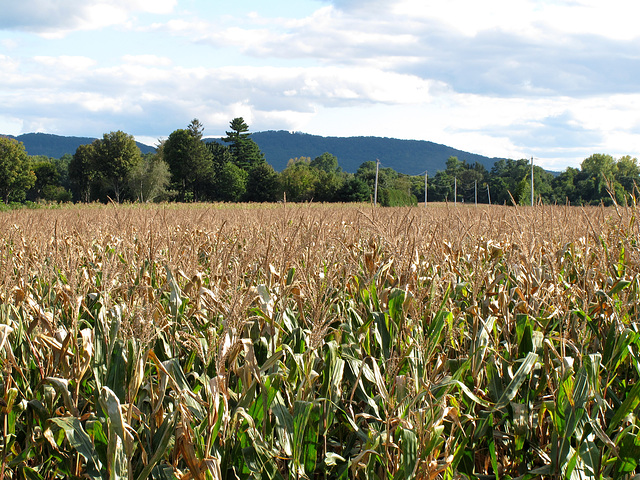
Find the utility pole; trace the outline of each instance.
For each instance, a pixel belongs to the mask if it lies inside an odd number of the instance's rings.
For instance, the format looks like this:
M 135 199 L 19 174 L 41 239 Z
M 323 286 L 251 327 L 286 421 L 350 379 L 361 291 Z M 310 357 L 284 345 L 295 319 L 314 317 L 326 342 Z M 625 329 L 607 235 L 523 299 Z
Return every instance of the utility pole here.
M 475 203 L 476 208 L 477 206 L 477 180 L 475 180 L 474 189 Z
M 428 189 L 428 172 L 425 172 L 425 208 L 427 205 L 427 201 L 428 197 L 427 193 Z
M 489 205 L 491 205 L 491 201 L 489 185 L 487 183 L 487 189 L 488 201 Z
M 534 159 L 535 158 L 531 157 L 531 205 L 533 208 L 534 204 Z
M 377 204 L 378 181 L 379 167 L 380 161 L 378 160 L 380 159 L 376 159 L 376 174 L 375 178 L 374 197 L 374 206 L 378 205 Z

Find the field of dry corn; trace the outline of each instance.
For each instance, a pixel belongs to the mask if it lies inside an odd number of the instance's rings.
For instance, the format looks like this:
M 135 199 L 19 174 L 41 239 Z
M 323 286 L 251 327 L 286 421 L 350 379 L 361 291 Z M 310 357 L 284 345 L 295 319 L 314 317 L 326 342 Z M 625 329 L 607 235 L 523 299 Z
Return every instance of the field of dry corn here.
M 640 314 L 640 238 L 635 208 L 429 206 L 408 209 L 282 204 L 269 206 L 174 205 L 136 206 L 86 206 L 0 213 L 0 412 L 0 478 L 183 479 L 308 479 L 625 478 L 638 473 L 640 454 Z

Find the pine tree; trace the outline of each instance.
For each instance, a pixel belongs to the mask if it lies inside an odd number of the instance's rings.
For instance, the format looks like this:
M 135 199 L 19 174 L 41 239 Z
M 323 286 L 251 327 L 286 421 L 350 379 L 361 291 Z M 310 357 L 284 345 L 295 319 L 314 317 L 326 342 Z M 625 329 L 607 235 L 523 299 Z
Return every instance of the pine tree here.
M 264 155 L 260 150 L 258 146 L 250 137 L 249 128 L 242 117 L 234 118 L 230 123 L 231 130 L 226 132 L 226 137 L 222 139 L 225 143 L 230 143 L 229 149 L 234 159 L 235 164 L 244 170 L 248 171 L 257 165 L 265 162 Z

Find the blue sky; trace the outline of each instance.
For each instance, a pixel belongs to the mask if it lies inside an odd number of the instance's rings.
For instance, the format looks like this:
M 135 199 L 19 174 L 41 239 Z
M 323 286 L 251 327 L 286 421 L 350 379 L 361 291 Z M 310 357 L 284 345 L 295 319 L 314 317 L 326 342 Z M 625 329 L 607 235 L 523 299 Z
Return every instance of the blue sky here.
M 576 165 L 592 153 L 639 156 L 640 147 L 640 35 L 637 28 L 638 8 L 633 0 L 447 0 L 303 0 L 293 1 L 115 0 L 0 0 L 0 133 L 15 134 L 35 132 L 98 137 L 112 130 L 122 130 L 151 145 L 197 118 L 205 125 L 205 136 L 222 135 L 233 117 L 243 116 L 252 130 L 288 130 L 328 136 L 377 136 L 428 140 L 492 157 L 535 158 L 539 165 L 557 170 Z

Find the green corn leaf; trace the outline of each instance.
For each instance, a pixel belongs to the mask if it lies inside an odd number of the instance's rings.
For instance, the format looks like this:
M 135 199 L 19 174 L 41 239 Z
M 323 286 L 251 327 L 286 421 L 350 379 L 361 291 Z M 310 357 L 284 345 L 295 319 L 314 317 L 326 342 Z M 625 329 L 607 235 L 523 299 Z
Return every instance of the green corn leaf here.
M 120 339 L 118 339 L 113 346 L 110 360 L 108 364 L 108 370 L 105 385 L 116 394 L 120 402 L 124 402 L 125 400 L 127 381 L 126 375 L 128 363 L 124 349 L 124 342 Z
M 436 385 L 432 387 L 435 391 L 445 387 L 453 385 L 459 387 L 465 394 L 468 397 L 474 402 L 486 408 L 490 407 L 489 403 L 475 395 L 466 385 L 458 380 L 448 377 L 441 382 Z
M 319 420 L 319 409 L 313 403 L 304 401 L 296 401 L 294 405 L 293 424 L 294 428 L 293 443 L 293 460 L 294 468 L 303 475 L 307 472 L 314 472 L 317 456 L 317 447 Z
M 99 460 L 92 442 L 90 438 L 83 428 L 78 418 L 74 417 L 57 417 L 50 420 L 64 431 L 70 444 L 79 454 L 83 456 L 86 462 L 87 469 L 86 474 L 91 478 L 101 480 L 102 478 L 100 472 L 103 467 Z
M 266 360 L 260 368 L 259 373 L 263 374 L 267 372 L 272 368 L 276 366 L 278 362 L 284 355 L 284 350 L 278 350 L 270 357 Z
M 196 394 L 193 393 L 180 364 L 176 358 L 172 358 L 162 363 L 169 375 L 175 389 L 182 395 L 182 397 L 189 409 L 199 421 L 204 418 L 204 411 L 202 406 L 196 398 Z
M 518 352 L 520 357 L 524 356 L 527 353 L 534 351 L 533 336 L 533 330 L 529 315 L 517 315 L 516 322 L 516 328 L 518 347 Z
M 553 465 L 549 464 L 537 468 L 530 471 L 525 474 L 515 478 L 514 480 L 530 480 L 552 476 L 554 473 Z
M 129 439 L 130 435 L 127 431 L 125 422 L 122 416 L 121 407 L 118 397 L 112 390 L 105 386 L 101 389 L 100 402 L 109 419 L 109 440 L 107 457 L 111 480 L 128 480 L 128 464 L 126 450 L 126 446 L 130 443 Z
M 154 443 L 155 450 L 151 458 L 138 476 L 136 480 L 145 480 L 152 471 L 162 471 L 160 466 L 158 464 L 164 455 L 167 455 L 170 442 L 174 435 L 176 423 L 178 416 L 174 413 L 165 417 L 165 418 L 159 430 L 154 438 L 159 436 L 159 440 L 155 445 Z
M 583 478 L 580 474 L 581 472 L 576 469 L 580 460 L 579 456 L 579 452 L 574 449 L 575 448 L 569 446 L 567 456 L 568 460 L 565 462 L 563 475 L 565 479 L 572 480 L 580 480 Z
M 631 473 L 635 472 L 640 460 L 640 439 L 637 435 L 630 432 L 625 433 L 627 434 L 621 434 L 622 438 L 619 447 L 619 455 L 614 465 L 613 476 L 614 480 L 625 477 Z
M 400 433 L 401 437 L 402 463 L 402 469 L 405 474 L 401 477 L 404 479 L 409 479 L 414 478 L 414 473 L 418 460 L 417 438 L 414 432 L 410 430 L 402 428 Z M 397 474 L 394 478 L 400 478 Z
M 377 341 L 382 351 L 385 360 L 388 360 L 390 357 L 391 341 L 391 336 L 389 329 L 387 325 L 388 315 L 382 312 L 372 312 L 376 327 L 374 334 Z
M 600 450 L 596 444 L 593 441 L 587 440 L 580 443 L 580 456 L 581 464 L 580 466 L 582 470 L 581 474 L 581 478 L 593 479 L 595 480 L 597 477 L 596 473 L 600 464 Z
M 615 410 L 615 413 L 611 421 L 607 430 L 607 434 L 611 436 L 615 430 L 619 428 L 622 420 L 625 417 L 631 412 L 635 410 L 640 403 L 640 382 L 637 382 L 633 387 L 620 407 Z
M 628 280 L 619 279 L 612 287 L 607 294 L 609 297 L 612 297 L 620 292 L 631 284 L 632 282 Z
M 422 456 L 432 455 L 434 451 L 444 440 L 443 435 L 445 425 L 439 425 L 431 429 L 430 436 L 428 442 L 422 447 L 421 451 Z
M 640 336 L 640 333 L 635 332 L 628 328 L 627 328 L 620 334 L 613 323 L 609 331 L 603 354 L 603 362 L 608 370 L 612 371 L 616 371 L 621 363 L 625 360 L 628 355 L 629 351 L 628 347 L 637 341 Z
M 502 395 L 494 407 L 494 410 L 498 410 L 504 408 L 516 395 L 520 387 L 525 381 L 538 359 L 538 355 L 533 352 L 529 352 L 514 375 L 513 379 L 505 389 Z
M 583 359 L 583 363 L 585 370 L 587 374 L 588 382 L 590 386 L 592 392 L 600 392 L 600 377 L 599 372 L 602 359 L 602 355 L 599 353 L 597 353 L 586 355 Z
M 46 377 L 43 381 L 43 383 L 53 386 L 57 394 L 61 395 L 61 396 L 66 407 L 73 415 L 80 415 L 77 409 L 73 403 L 68 387 L 68 380 L 60 378 L 50 377 Z
M 293 417 L 285 405 L 284 399 L 278 391 L 270 408 L 276 418 L 276 433 L 279 438 L 280 445 L 283 449 L 285 454 L 289 456 L 293 455 L 292 443 L 293 443 L 294 426 Z
M 472 369 L 474 376 L 477 376 L 482 365 L 487 348 L 496 318 L 495 316 L 489 316 L 486 321 L 482 321 L 482 326 L 474 344 L 474 352 Z
M 620 250 L 620 252 L 618 260 L 616 267 L 616 272 L 618 276 L 619 277 L 623 277 L 625 273 L 626 266 L 625 259 L 625 249 L 623 245 Z
M 441 345 L 441 341 L 446 324 L 453 319 L 453 314 L 442 309 L 440 309 L 426 330 L 426 338 L 425 340 L 427 343 L 424 356 L 425 362 L 429 362 L 436 349 Z
M 154 480 L 177 480 L 174 474 L 174 469 L 169 465 L 156 465 L 151 472 L 151 478 Z M 149 477 L 138 477 L 138 480 L 143 480 Z
M 404 314 L 403 307 L 406 295 L 406 293 L 404 290 L 397 288 L 393 288 L 389 295 L 388 303 L 389 315 L 395 324 L 398 325 L 402 322 Z
M 485 372 L 487 376 L 488 382 L 488 390 L 492 398 L 492 400 L 497 401 L 503 394 L 504 390 L 501 376 L 496 365 L 495 358 L 492 356 L 486 363 L 486 368 Z
M 376 359 L 372 359 L 373 371 L 374 378 L 378 393 L 382 398 L 385 403 L 388 403 L 390 399 L 389 394 L 386 387 L 384 378 L 377 363 Z
M 494 435 L 494 426 L 493 415 L 489 414 L 487 417 L 488 422 L 490 427 L 487 431 L 487 435 L 486 436 L 488 444 L 491 464 L 493 470 L 495 475 L 497 475 L 499 471 L 498 462 L 496 451 Z
M 118 436 L 122 439 L 124 439 L 126 434 L 126 429 L 124 420 L 122 416 L 120 402 L 116 395 L 112 390 L 105 386 L 101 390 L 100 402 L 110 421 L 111 427 Z
M 32 468 L 25 466 L 21 466 L 19 470 L 21 474 L 21 478 L 23 478 L 27 480 L 43 480 L 44 476 L 43 478 L 37 471 Z

